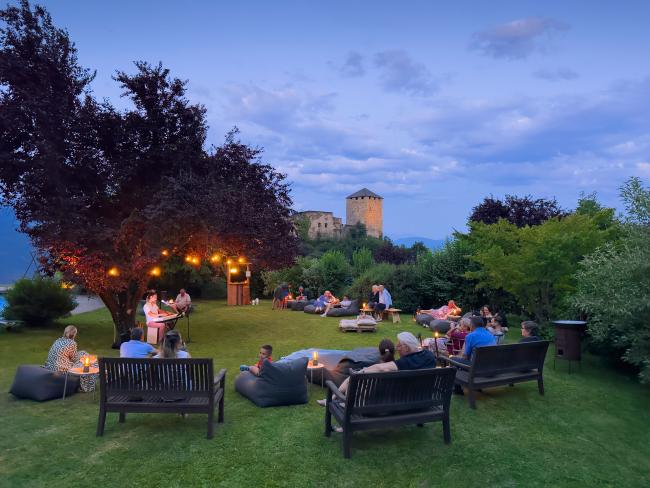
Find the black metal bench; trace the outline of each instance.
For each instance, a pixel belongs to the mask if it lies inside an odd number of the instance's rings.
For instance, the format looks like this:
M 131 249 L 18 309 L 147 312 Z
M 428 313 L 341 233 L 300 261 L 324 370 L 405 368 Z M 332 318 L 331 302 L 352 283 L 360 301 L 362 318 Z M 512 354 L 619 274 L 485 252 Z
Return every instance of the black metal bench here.
M 453 357 L 448 359 L 449 364 L 457 368 L 456 384 L 468 389 L 468 400 L 471 408 L 476 409 L 475 392 L 487 388 L 507 385 L 514 386 L 514 384 L 529 381 L 537 381 L 540 395 L 544 395 L 543 374 L 544 363 L 549 345 L 549 341 L 535 341 L 531 342 L 492 346 L 480 347 L 474 350 L 471 365 L 456 361 Z
M 226 370 L 222 369 L 215 378 L 213 374 L 213 359 L 151 359 L 99 358 L 100 402 L 97 436 L 103 435 L 107 412 L 119 412 L 119 422 L 123 423 L 127 413 L 203 413 L 208 415 L 208 439 L 213 438 L 214 409 L 218 404 L 218 423 L 224 423 L 224 394 Z
M 450 401 L 456 370 L 452 368 L 436 368 L 419 370 L 375 373 L 352 373 L 346 394 L 342 393 L 331 380 L 326 382 L 328 389 L 325 418 L 325 436 L 329 437 L 333 429 L 331 419 L 333 415 L 343 430 L 343 450 L 345 459 L 351 456 L 351 434 L 355 431 L 390 427 L 413 424 L 420 426 L 427 422 L 442 421 L 445 444 L 451 442 L 450 423 L 449 417 Z

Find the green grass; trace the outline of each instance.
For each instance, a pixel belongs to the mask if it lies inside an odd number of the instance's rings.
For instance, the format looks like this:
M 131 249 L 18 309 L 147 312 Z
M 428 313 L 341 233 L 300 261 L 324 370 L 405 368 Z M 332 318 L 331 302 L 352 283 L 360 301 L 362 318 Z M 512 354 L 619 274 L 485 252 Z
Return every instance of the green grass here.
M 639 385 L 635 379 L 610 370 L 595 357 L 585 357 L 581 371 L 570 375 L 564 362 L 554 372 L 551 359 L 547 360 L 545 397 L 537 394 L 536 382 L 489 390 L 478 397 L 478 410 L 469 410 L 465 397 L 452 398 L 452 445 L 443 444 L 441 423 L 354 434 L 351 460 L 343 460 L 339 436 L 323 437 L 323 409 L 314 402 L 325 395 L 319 386 L 310 386 L 310 401 L 308 405 L 260 409 L 238 395 L 232 387 L 240 363 L 254 363 L 259 344 L 272 343 L 276 359 L 300 348 L 315 347 L 342 349 L 376 345 L 383 336 L 394 339 L 398 330 L 425 331 L 408 321 L 400 326 L 382 322 L 377 334 L 338 333 L 337 320 L 288 311 L 271 311 L 269 302 L 256 307 L 229 308 L 222 302 L 200 302 L 192 320 L 192 339 L 189 349 L 194 357 L 214 357 L 215 369 L 228 368 L 225 415 L 225 424 L 216 426 L 214 440 L 206 440 L 205 415 L 193 415 L 185 420 L 176 415 L 128 414 L 126 424 L 118 424 L 116 414 L 109 414 L 103 438 L 95 437 L 99 401 L 90 394 L 77 394 L 63 402 L 56 400 L 44 403 L 16 400 L 10 394 L 0 395 L 0 486 L 87 486 L 230 486 L 333 486 L 468 487 L 603 486 L 622 487 L 645 486 L 650 476 L 649 412 L 650 398 L 648 389 Z M 7 392 L 18 364 L 44 362 L 50 344 L 61 333 L 64 323 L 59 328 L 0 334 L 0 388 Z M 101 355 L 117 355 L 109 346 L 112 339 L 112 324 L 105 310 L 75 316 L 65 322 L 77 325 L 79 348 Z

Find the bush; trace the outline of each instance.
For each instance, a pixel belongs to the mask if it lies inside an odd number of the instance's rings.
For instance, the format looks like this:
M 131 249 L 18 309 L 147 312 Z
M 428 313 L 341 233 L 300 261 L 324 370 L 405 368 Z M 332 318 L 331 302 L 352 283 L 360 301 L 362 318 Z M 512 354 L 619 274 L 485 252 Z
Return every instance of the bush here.
M 419 298 L 415 276 L 415 265 L 408 264 L 400 265 L 394 265 L 387 263 L 381 263 L 372 267 L 355 280 L 348 289 L 347 293 L 351 298 L 359 299 L 361 303 L 367 302 L 371 291 L 372 284 L 383 284 L 390 293 L 393 300 L 393 306 L 411 312 L 417 309 L 419 302 Z
M 38 277 L 33 279 L 22 279 L 16 282 L 6 295 L 7 305 L 4 311 L 5 318 L 12 320 L 21 320 L 27 325 L 48 325 L 55 319 L 66 315 L 76 307 L 76 303 L 68 290 L 62 288 L 58 282 L 51 279 Z
M 227 294 L 227 288 L 225 279 L 221 277 L 216 277 L 211 280 L 204 283 L 201 288 L 201 299 L 221 299 L 226 298 Z

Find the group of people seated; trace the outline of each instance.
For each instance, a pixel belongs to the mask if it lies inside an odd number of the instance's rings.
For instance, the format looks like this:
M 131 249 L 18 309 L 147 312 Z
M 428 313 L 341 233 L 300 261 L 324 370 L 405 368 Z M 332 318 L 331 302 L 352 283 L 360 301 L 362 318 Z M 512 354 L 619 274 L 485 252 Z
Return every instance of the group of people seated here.
M 314 303 L 316 313 L 322 312 L 321 317 L 326 317 L 328 312 L 334 307 L 349 308 L 352 304 L 352 302 L 348 296 L 345 294 L 341 300 L 337 299 L 329 290 L 325 290 L 323 294 L 316 299 Z

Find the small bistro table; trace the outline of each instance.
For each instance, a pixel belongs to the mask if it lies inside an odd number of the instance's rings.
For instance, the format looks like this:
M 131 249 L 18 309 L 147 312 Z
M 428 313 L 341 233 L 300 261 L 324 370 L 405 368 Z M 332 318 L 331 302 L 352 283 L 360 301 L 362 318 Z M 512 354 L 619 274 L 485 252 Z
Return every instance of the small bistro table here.
M 90 366 L 88 372 L 84 372 L 82 367 L 77 367 L 71 368 L 65 372 L 65 377 L 63 393 L 62 400 L 63 402 L 65 399 L 68 379 L 68 375 L 71 374 L 82 377 L 100 373 L 99 372 L 99 366 Z M 93 390 L 93 397 L 94 399 L 95 390 Z

